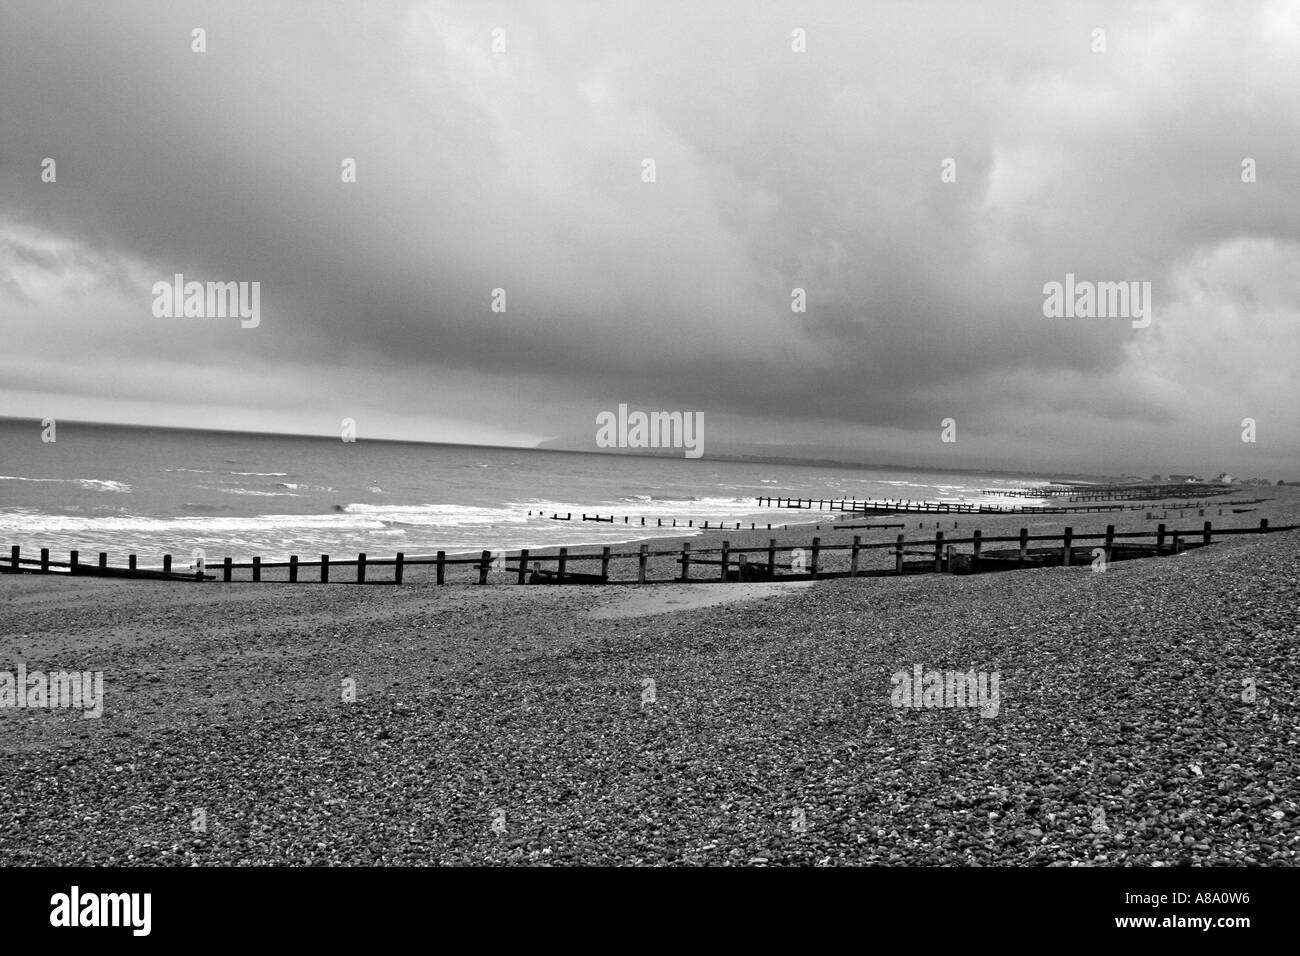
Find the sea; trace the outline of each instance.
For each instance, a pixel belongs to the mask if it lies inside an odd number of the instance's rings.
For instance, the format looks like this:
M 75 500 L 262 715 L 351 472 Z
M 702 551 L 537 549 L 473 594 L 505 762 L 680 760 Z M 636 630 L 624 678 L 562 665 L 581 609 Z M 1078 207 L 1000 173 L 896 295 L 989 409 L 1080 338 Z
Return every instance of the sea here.
M 702 523 L 805 524 L 830 517 L 816 511 L 759 507 L 758 497 L 850 498 L 944 502 L 1035 503 L 1035 499 L 1005 499 L 985 491 L 1045 484 L 1044 480 L 1008 474 L 655 457 L 528 449 L 173 429 L 58 421 L 52 435 L 35 419 L 0 419 L 0 556 L 17 544 L 27 553 L 48 547 L 58 557 L 75 548 L 87 563 L 104 551 L 115 565 L 134 553 L 143 567 L 159 566 L 163 554 L 189 556 L 200 549 L 207 558 L 286 560 L 289 555 L 421 555 L 609 543 L 697 534 Z M 611 523 L 580 520 L 583 514 L 615 518 Z

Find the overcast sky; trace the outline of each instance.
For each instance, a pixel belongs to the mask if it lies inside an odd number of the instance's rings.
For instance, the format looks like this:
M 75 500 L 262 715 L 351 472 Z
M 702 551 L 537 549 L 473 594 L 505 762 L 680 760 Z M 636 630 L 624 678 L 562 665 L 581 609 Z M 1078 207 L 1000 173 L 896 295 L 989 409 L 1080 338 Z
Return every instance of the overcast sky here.
M 798 3 L 708 2 L 122 3 L 4 0 L 0 12 L 0 414 L 330 434 L 353 417 L 358 436 L 524 445 L 561 435 L 594 444 L 596 413 L 619 406 L 703 412 L 706 451 L 811 452 L 877 462 L 1117 472 L 1219 471 L 1297 479 L 1300 438 L 1300 3 Z M 192 281 L 260 281 L 260 323 L 154 317 L 152 285 L 179 272 Z M 1128 318 L 1045 318 L 1043 286 L 1069 273 L 1081 280 L 1151 282 L 1152 324 L 1136 329 Z M 792 289 L 806 289 L 807 312 L 792 312 Z M 506 289 L 506 313 L 490 311 L 494 288 Z M 955 419 L 957 442 L 940 441 L 943 419 Z M 1257 442 L 1242 442 L 1242 419 L 1255 419 Z M 343 159 L 356 159 L 356 183 L 342 182 Z M 206 53 L 192 52 L 194 28 L 206 30 Z M 56 182 L 41 181 L 45 157 L 56 160 Z M 946 158 L 955 160 L 956 182 L 941 181 Z M 644 159 L 654 159 L 656 182 L 643 182 Z M 1242 182 L 1247 157 L 1258 181 Z

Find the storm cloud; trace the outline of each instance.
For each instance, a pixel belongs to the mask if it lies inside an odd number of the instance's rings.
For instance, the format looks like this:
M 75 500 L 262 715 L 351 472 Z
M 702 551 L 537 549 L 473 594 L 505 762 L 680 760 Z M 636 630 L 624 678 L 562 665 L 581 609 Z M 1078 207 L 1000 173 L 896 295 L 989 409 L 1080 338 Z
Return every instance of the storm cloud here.
M 526 444 L 557 436 L 595 436 L 595 415 L 618 405 L 703 412 L 711 448 L 961 467 L 1212 472 L 1297 477 L 1296 359 L 1300 356 L 1300 4 L 830 3 L 90 3 L 17 0 L 0 9 L 0 413 L 331 434 L 350 416 L 363 437 Z M 192 281 L 260 281 L 261 324 L 153 317 L 151 287 L 179 272 Z M 1043 286 L 1070 273 L 1087 280 L 1151 282 L 1154 321 L 1142 330 L 1123 318 L 1045 318 Z M 1242 419 L 1257 421 L 1257 443 L 1241 442 Z M 958 441 L 940 442 L 943 419 L 956 419 Z M 494 289 L 506 290 L 506 312 L 491 311 Z M 794 289 L 804 289 L 806 312 L 792 311 Z M 343 182 L 343 161 L 355 160 L 356 182 Z M 193 52 L 193 30 L 205 31 L 206 52 Z M 55 182 L 42 181 L 47 157 L 58 164 Z

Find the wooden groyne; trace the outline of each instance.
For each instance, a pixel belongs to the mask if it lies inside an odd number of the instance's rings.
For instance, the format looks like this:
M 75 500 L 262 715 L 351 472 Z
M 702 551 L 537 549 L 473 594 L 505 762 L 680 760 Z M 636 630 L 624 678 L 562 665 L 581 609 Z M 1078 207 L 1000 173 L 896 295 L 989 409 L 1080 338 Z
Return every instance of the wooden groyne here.
M 982 494 L 1012 497 L 1061 498 L 1072 501 L 1156 500 L 1172 496 L 1189 497 L 1207 497 L 1230 493 L 1242 486 L 1216 483 L 1188 482 L 1159 483 L 1110 485 L 1079 484 L 1075 485 L 1051 485 L 1032 488 L 1004 489 L 983 489 Z
M 740 522 L 703 520 L 697 524 L 696 519 L 637 516 L 621 516 L 621 524 L 644 527 L 698 529 L 703 530 L 743 530 L 744 522 Z M 619 523 L 618 516 L 581 513 L 579 520 L 583 522 Z M 788 525 L 778 525 L 749 522 L 749 530 L 788 530 Z M 553 513 L 549 516 L 549 520 L 569 521 L 575 520 L 572 511 L 563 516 Z M 537 516 L 546 517 L 542 511 Z
M 734 547 L 724 540 L 720 547 L 693 549 L 689 541 L 671 550 L 651 550 L 647 543 L 634 550 L 571 553 L 563 546 L 555 554 L 538 555 L 525 548 L 514 552 L 484 550 L 476 555 L 407 556 L 400 552 L 391 558 L 373 558 L 364 553 L 342 560 L 323 554 L 316 560 L 263 561 L 259 556 L 239 563 L 226 556 L 219 564 L 173 572 L 172 555 L 163 556 L 163 570 L 138 568 L 136 555 L 130 555 L 127 567 L 110 566 L 103 552 L 94 564 L 81 562 L 75 550 L 66 563 L 51 560 L 48 548 L 41 550 L 39 559 L 23 558 L 19 546 L 12 546 L 8 562 L 0 562 L 0 573 L 32 573 L 198 582 L 262 582 L 264 570 L 287 571 L 286 579 L 268 583 L 314 583 L 403 584 L 407 569 L 432 566 L 436 585 L 446 584 L 448 569 L 466 568 L 479 583 L 556 584 L 639 584 L 718 581 L 799 580 L 950 572 L 959 574 L 1090 562 L 1100 555 L 1106 562 L 1172 554 L 1210 544 L 1218 537 L 1296 530 L 1300 525 L 1270 528 L 1266 518 L 1256 528 L 1214 529 L 1208 520 L 1200 528 L 1169 531 L 1163 523 L 1153 530 L 1117 533 L 1113 524 L 1102 534 L 1075 534 L 1069 526 L 1059 534 L 1031 534 L 1023 527 L 1017 536 L 985 536 L 977 529 L 971 536 L 947 538 L 940 529 L 932 537 L 907 539 L 901 532 L 894 541 L 863 543 L 856 534 L 850 544 L 823 544 L 818 536 L 806 544 L 780 544 L 772 538 L 766 546 Z M 673 558 L 681 572 L 671 579 L 650 579 L 647 575 L 650 558 Z M 894 558 L 892 568 L 863 569 L 863 557 L 881 551 Z M 616 562 L 626 568 L 635 561 L 632 573 L 616 577 L 611 571 Z M 827 558 L 833 558 L 847 568 L 829 569 Z M 1014 548 L 985 550 L 996 544 L 1015 544 Z M 577 564 L 594 570 L 575 571 Z M 706 573 L 692 577 L 697 567 Z
M 889 515 L 907 513 L 936 514 L 979 514 L 1002 515 L 1029 514 L 1077 514 L 1151 510 L 1149 505 L 1104 504 L 1100 505 L 1056 506 L 1001 505 L 970 503 L 941 503 L 900 499 L 875 500 L 779 498 L 759 497 L 757 503 L 759 507 L 766 507 Z M 1203 516 L 1204 501 L 1167 504 L 1160 507 L 1165 510 L 1180 510 L 1198 509 Z M 1258 499 L 1247 501 L 1219 501 L 1220 506 L 1255 504 L 1270 499 Z

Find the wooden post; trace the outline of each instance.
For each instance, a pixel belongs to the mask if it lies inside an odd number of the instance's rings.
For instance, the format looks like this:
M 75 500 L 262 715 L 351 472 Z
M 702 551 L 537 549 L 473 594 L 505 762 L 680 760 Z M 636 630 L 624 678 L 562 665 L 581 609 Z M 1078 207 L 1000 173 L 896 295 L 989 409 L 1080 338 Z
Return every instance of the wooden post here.
M 1159 523 L 1157 529 L 1157 556 L 1163 551 L 1165 542 L 1166 531 L 1166 527 L 1164 523 Z
M 107 566 L 107 560 L 108 556 L 106 552 L 100 552 L 98 558 L 98 566 L 101 571 L 106 570 Z
M 1175 555 L 1181 553 L 1181 546 L 1180 533 L 1176 531 L 1173 533 L 1172 546 L 1173 552 Z
M 260 556 L 254 556 L 252 559 L 252 580 L 255 582 L 260 582 L 261 578 L 261 560 Z
M 1019 559 L 1018 563 L 1021 568 L 1027 563 L 1028 539 L 1028 528 L 1021 528 L 1019 531 Z
M 69 569 L 69 574 L 74 575 L 78 574 L 79 553 L 76 549 L 70 552 Z
M 482 550 L 479 568 L 479 576 L 478 585 L 486 585 L 491 558 L 491 554 L 490 550 Z
M 1108 566 L 1112 561 L 1113 548 L 1115 532 L 1115 526 L 1113 525 L 1107 525 L 1104 549 L 1104 561 Z
M 972 574 L 980 572 L 980 564 L 982 549 L 982 531 L 977 529 L 973 533 L 973 553 L 971 565 Z
M 232 582 L 232 558 L 228 556 L 224 558 L 223 565 L 223 582 Z
M 813 578 L 817 578 L 819 570 L 820 537 L 814 537 L 812 542 L 810 571 Z
M 1067 526 L 1064 530 L 1063 541 L 1062 561 L 1064 566 L 1070 566 L 1072 556 L 1071 552 L 1072 534 L 1072 528 Z
M 357 562 L 356 583 L 361 584 L 365 584 L 366 574 L 366 563 L 367 557 L 365 553 L 359 553 Z
M 609 546 L 602 547 L 601 566 L 601 579 L 602 583 L 608 583 L 609 577 L 609 569 L 611 550 Z
M 852 543 L 850 566 L 850 577 L 857 577 L 859 562 L 860 535 L 854 535 Z
M 1260 523 L 1260 533 L 1268 533 L 1269 529 L 1269 522 L 1267 518 L 1261 518 Z M 16 548 L 15 551 L 16 554 Z
M 172 555 L 168 554 L 163 556 L 163 572 L 167 574 L 171 574 L 172 562 Z
M 42 548 L 40 553 L 41 569 L 42 573 L 47 573 L 49 570 L 49 548 Z
M 529 549 L 525 549 L 520 550 L 517 578 L 517 583 L 521 585 L 526 584 L 529 559 Z
M 896 541 L 896 547 L 895 551 L 896 565 L 895 569 L 897 574 L 901 575 L 903 573 L 904 553 L 904 534 L 898 534 Z
M 320 557 L 320 582 L 324 584 L 329 582 L 329 563 L 330 559 L 328 554 L 322 554 Z
M 954 546 L 948 545 L 946 548 L 946 563 L 948 571 L 950 574 L 955 572 L 953 558 L 955 550 Z
M 645 584 L 646 579 L 646 575 L 648 544 L 641 544 L 638 559 L 639 563 L 638 570 L 638 585 Z
M 445 551 L 438 551 L 436 555 L 436 584 L 440 585 L 445 583 Z
M 16 545 L 11 546 L 11 566 L 13 571 L 16 572 L 20 570 L 21 564 L 20 546 Z
M 1212 543 L 1212 525 L 1211 521 L 1205 521 L 1203 527 L 1203 544 L 1208 545 Z
M 404 566 L 404 552 L 397 552 L 395 557 L 394 576 L 394 584 L 403 584 Z
M 562 582 L 566 573 L 567 559 L 567 547 L 561 547 L 559 550 L 559 555 L 557 569 L 557 581 Z
M 721 550 L 721 563 L 720 580 L 725 581 L 729 562 L 729 549 L 730 551 L 729 541 L 723 540 Z
M 299 560 L 297 555 L 291 555 L 289 559 L 289 583 L 297 583 L 298 579 L 298 564 Z
M 769 539 L 768 554 L 768 564 L 772 574 L 775 575 L 776 571 L 775 565 L 776 563 L 776 539 Z
M 690 555 L 691 547 L 690 542 L 683 543 L 681 554 L 681 580 L 685 581 L 689 580 Z
M 943 568 L 943 548 L 944 534 L 940 529 L 936 531 L 934 550 L 934 573 L 940 573 Z

